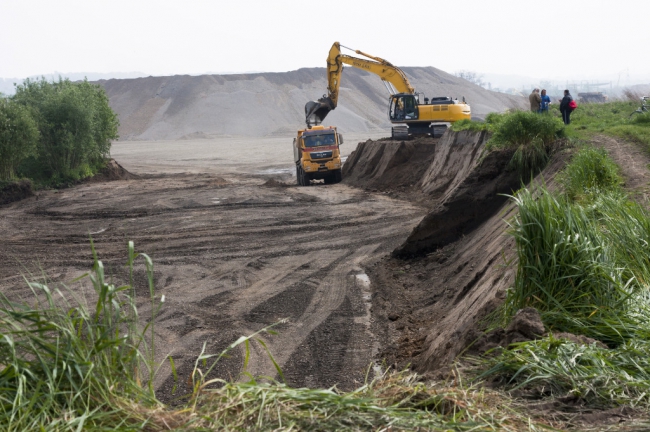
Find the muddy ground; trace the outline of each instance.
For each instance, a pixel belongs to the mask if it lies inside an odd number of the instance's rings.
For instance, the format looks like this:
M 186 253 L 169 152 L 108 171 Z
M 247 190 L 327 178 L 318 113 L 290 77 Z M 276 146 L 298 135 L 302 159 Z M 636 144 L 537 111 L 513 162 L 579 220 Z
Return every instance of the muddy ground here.
M 485 134 L 463 132 L 434 139 L 400 142 L 388 140 L 364 141 L 357 146 L 347 141 L 344 183 L 335 185 L 296 186 L 285 140 L 202 140 L 182 142 L 116 143 L 112 154 L 129 172 L 121 171 L 119 166 L 92 182 L 57 191 L 43 191 L 21 201 L 0 206 L 0 291 L 14 298 L 28 293 L 21 274 L 46 275 L 51 283 L 69 281 L 89 270 L 92 260 L 88 239 L 89 233 L 115 282 L 125 281 L 126 242 L 133 239 L 137 250 L 150 254 L 155 262 L 155 286 L 167 298 L 156 326 L 158 362 L 171 353 L 178 367 L 180 383 L 185 382 L 204 343 L 209 353 L 217 353 L 234 340 L 287 317 L 288 323 L 277 326 L 278 335 L 263 337 L 292 386 L 353 388 L 362 382 L 370 362 L 383 360 L 399 369 L 408 365 L 430 376 L 443 377 L 450 362 L 480 336 L 480 320 L 501 303 L 506 289 L 512 284 L 516 265 L 513 241 L 504 233 L 515 210 L 504 196 L 521 186 L 517 175 L 505 169 L 511 154 L 497 152 L 482 158 Z M 650 180 L 648 156 L 630 144 L 598 136 L 593 142 L 606 148 L 623 170 L 626 186 L 636 199 L 647 203 Z M 248 371 L 256 375 L 276 375 L 271 361 L 257 345 Z M 242 351 L 236 351 L 215 370 L 215 376 L 233 378 L 241 371 Z M 537 179 L 554 188 L 553 178 L 568 158 L 560 151 Z M 143 265 L 136 267 L 137 297 L 144 314 L 150 311 Z M 157 384 L 161 398 L 169 400 L 173 384 L 168 366 L 163 366 Z M 92 301 L 88 284 L 72 288 Z M 178 395 L 188 391 L 181 383 Z M 250 157 L 241 158 L 242 146 Z
M 278 335 L 264 337 L 291 385 L 351 388 L 363 381 L 366 369 L 379 349 L 371 332 L 370 302 L 371 294 L 364 268 L 396 249 L 425 213 L 422 207 L 406 201 L 340 184 L 298 187 L 290 173 L 291 159 L 269 157 L 259 164 L 233 158 L 232 141 L 194 147 L 190 144 L 181 149 L 185 162 L 162 150 L 178 144 L 163 142 L 149 160 L 143 159 L 138 144 L 119 143 L 113 147 L 113 157 L 140 178 L 82 184 L 62 190 L 39 191 L 34 197 L 0 207 L 0 229 L 3 239 L 0 251 L 0 290 L 12 296 L 27 293 L 20 273 L 45 274 L 51 282 L 67 282 L 89 270 L 92 262 L 89 233 L 102 260 L 116 281 L 125 280 L 126 242 L 133 239 L 137 250 L 149 254 L 155 262 L 156 291 L 167 298 L 156 328 L 159 361 L 171 353 L 184 382 L 204 342 L 208 352 L 217 352 L 242 335 L 249 334 L 286 317 L 290 322 L 276 328 Z M 249 370 L 254 374 L 275 375 L 273 366 L 258 348 Z M 136 269 L 139 299 L 144 315 L 148 312 L 147 291 L 142 263 Z M 240 352 L 217 369 L 224 378 L 238 375 Z M 211 157 L 206 151 L 218 152 L 221 164 L 202 170 Z M 266 144 L 281 153 L 287 143 L 269 139 Z M 161 378 L 162 395 L 173 386 L 170 379 Z M 91 299 L 89 288 L 74 287 Z M 168 367 L 164 367 L 160 377 L 168 376 Z M 265 154 L 274 155 L 272 148 L 264 148 Z M 263 147 L 259 140 L 249 147 Z

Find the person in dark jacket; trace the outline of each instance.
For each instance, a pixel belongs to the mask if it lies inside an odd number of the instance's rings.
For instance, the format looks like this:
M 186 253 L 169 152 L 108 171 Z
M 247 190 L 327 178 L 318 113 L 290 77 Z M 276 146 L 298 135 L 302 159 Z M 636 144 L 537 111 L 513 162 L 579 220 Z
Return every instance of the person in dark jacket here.
M 571 97 L 569 90 L 564 90 L 564 97 L 560 101 L 560 110 L 565 125 L 570 124 L 570 118 L 571 110 L 569 107 L 570 102 L 574 99 Z

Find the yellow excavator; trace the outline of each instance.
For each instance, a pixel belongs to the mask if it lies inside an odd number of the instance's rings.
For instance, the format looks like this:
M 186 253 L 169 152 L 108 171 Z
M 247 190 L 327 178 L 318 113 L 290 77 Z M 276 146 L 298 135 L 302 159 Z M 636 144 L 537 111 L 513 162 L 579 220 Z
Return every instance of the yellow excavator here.
M 460 100 L 449 97 L 437 97 L 427 98 L 413 87 L 402 70 L 384 59 L 342 46 L 339 42 L 335 42 L 330 50 L 327 61 L 328 94 L 315 101 L 308 102 L 305 107 L 307 127 L 320 124 L 330 111 L 336 108 L 338 101 L 340 83 L 344 63 L 375 74 L 381 78 L 389 93 L 389 118 L 393 125 L 392 130 L 392 139 L 404 139 L 414 135 L 431 135 L 435 137 L 443 134 L 448 123 L 471 118 L 471 109 L 464 99 Z M 341 47 L 349 49 L 359 55 L 366 57 L 366 59 L 351 56 L 341 53 Z

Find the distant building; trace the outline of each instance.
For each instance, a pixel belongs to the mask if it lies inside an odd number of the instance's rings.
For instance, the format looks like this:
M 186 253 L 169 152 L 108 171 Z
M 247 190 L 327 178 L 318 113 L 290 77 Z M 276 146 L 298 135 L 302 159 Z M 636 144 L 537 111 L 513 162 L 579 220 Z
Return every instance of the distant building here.
M 608 101 L 608 97 L 601 92 L 582 92 L 577 94 L 580 102 L 587 103 L 604 103 Z

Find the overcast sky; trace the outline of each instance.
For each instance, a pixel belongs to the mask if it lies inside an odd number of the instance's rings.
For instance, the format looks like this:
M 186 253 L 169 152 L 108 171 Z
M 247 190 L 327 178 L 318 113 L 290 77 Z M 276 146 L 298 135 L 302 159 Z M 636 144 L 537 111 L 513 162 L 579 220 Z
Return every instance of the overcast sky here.
M 586 1 L 464 0 L 460 1 L 414 0 L 316 0 L 212 1 L 132 0 L 0 0 L 0 77 L 18 78 L 55 72 L 142 72 L 153 75 L 189 74 L 255 71 L 287 71 L 305 67 L 324 66 L 327 52 L 334 41 L 384 58 L 399 66 L 433 66 L 452 73 L 462 69 L 485 73 L 515 74 L 550 79 L 568 77 L 590 79 L 608 75 L 626 74 L 650 77 L 650 0 Z

